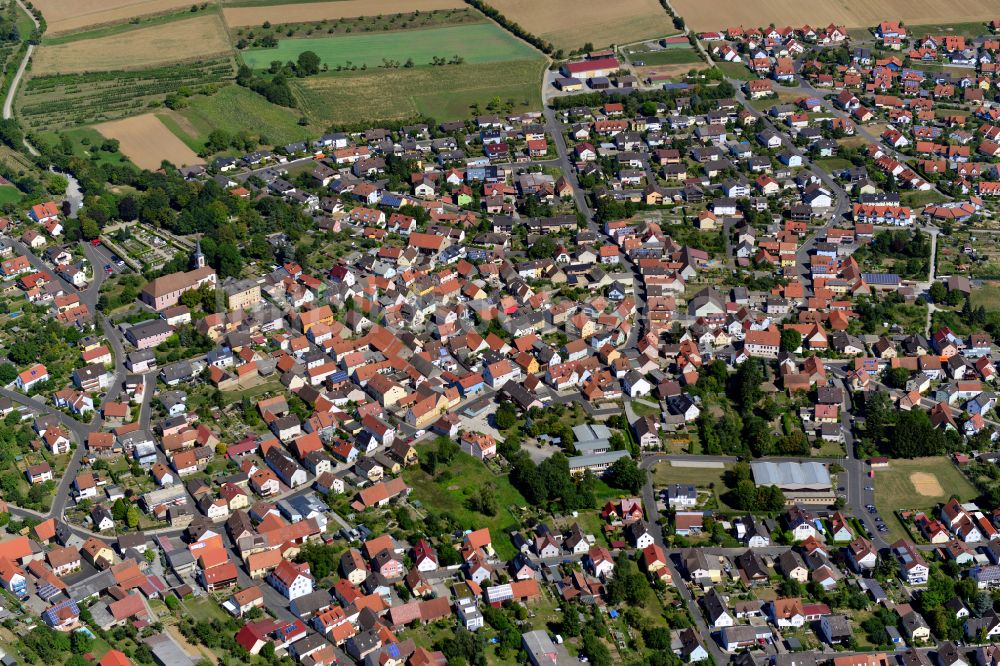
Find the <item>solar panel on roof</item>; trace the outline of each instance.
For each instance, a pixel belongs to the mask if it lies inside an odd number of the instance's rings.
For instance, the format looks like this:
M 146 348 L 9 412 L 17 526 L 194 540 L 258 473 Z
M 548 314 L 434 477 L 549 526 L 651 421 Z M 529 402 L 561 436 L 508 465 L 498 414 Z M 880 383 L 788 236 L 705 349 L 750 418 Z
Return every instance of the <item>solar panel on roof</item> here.
M 862 277 L 864 281 L 870 284 L 895 284 L 900 282 L 900 279 L 898 275 L 889 273 L 863 273 Z

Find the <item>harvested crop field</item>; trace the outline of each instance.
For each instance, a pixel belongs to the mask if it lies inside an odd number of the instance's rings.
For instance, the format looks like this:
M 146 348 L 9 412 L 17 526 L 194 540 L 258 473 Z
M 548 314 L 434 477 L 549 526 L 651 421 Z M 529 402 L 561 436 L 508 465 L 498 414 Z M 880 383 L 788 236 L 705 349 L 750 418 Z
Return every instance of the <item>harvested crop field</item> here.
M 780 25 L 823 25 L 834 23 L 851 28 L 872 26 L 888 18 L 899 19 L 908 24 L 947 23 L 984 21 L 996 18 L 997 10 L 996 0 L 955 0 L 946 4 L 933 0 L 883 0 L 877 3 L 858 0 L 818 0 L 808 3 L 786 0 L 751 0 L 739 3 L 725 2 L 706 2 L 702 0 L 672 0 L 672 6 L 683 17 L 690 28 L 699 31 L 724 29 L 730 26 L 761 27 L 772 23 Z
M 136 17 L 162 13 L 191 5 L 190 0 L 34 0 L 33 5 L 40 10 L 47 23 L 46 35 L 52 35 L 75 31 L 88 27 L 123 22 Z
M 162 160 L 167 160 L 177 166 L 190 165 L 200 163 L 200 158 L 178 138 L 153 114 L 145 114 L 140 116 L 104 123 L 94 127 L 106 138 L 117 139 L 120 143 L 120 151 L 127 156 L 140 168 L 151 169 L 159 168 Z
M 168 63 L 207 58 L 231 53 L 232 49 L 222 22 L 217 13 L 188 20 L 177 21 L 134 30 L 110 36 L 39 47 L 32 61 L 32 76 L 114 70 L 147 68 Z
M 357 66 L 365 65 L 369 68 L 380 67 L 384 59 L 395 60 L 402 63 L 411 58 L 416 65 L 429 65 L 434 57 L 450 58 L 457 55 L 470 64 L 510 60 L 530 59 L 538 56 L 537 52 L 525 43 L 518 40 L 492 23 L 476 24 L 369 34 L 355 34 L 331 37 L 291 39 L 281 39 L 275 48 L 249 49 L 241 53 L 246 64 L 257 69 L 267 68 L 273 60 L 294 61 L 304 51 L 314 51 L 330 69 L 350 63 Z
M 620 0 L 614 3 L 596 0 L 549 0 L 542 2 L 535 0 L 491 0 L 490 4 L 506 16 L 537 36 L 552 43 L 555 47 L 568 50 L 578 48 L 589 42 L 598 48 L 676 33 L 671 19 L 656 0 Z
M 340 0 L 329 2 L 300 2 L 292 4 L 259 5 L 249 6 L 225 6 L 222 12 L 228 25 L 233 27 L 262 25 L 266 21 L 275 24 L 300 23 L 318 21 L 325 19 L 349 18 L 363 16 L 374 16 L 382 14 L 422 12 L 443 9 L 464 8 L 468 6 L 461 0 Z
M 471 114 L 471 104 L 479 104 L 482 109 L 496 96 L 503 102 L 511 99 L 513 111 L 536 110 L 541 108 L 540 83 L 545 61 L 541 59 L 534 60 L 498 62 L 475 65 L 426 66 L 409 69 L 373 70 L 330 74 L 292 80 L 292 86 L 301 107 L 313 123 L 321 126 L 372 123 L 382 120 L 400 120 L 425 115 L 439 121 L 468 118 Z

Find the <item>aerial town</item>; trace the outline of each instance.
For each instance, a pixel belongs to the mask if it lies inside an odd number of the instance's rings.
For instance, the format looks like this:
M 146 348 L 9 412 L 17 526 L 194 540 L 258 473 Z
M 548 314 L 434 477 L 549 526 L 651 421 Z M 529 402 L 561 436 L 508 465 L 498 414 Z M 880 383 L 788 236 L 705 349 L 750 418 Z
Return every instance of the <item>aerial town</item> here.
M 101 139 L 101 126 L 47 134 L 20 122 L 17 89 L 39 39 L 15 43 L 0 134 L 0 535 L 0 663 L 78 666 L 283 664 L 392 666 L 485 665 L 1000 666 L 1000 417 L 997 410 L 1000 304 L 1000 17 L 934 28 L 889 17 L 870 25 L 727 25 L 695 30 L 665 2 L 675 34 L 555 54 L 533 41 L 532 26 L 475 1 L 494 29 L 546 54 L 538 108 L 479 107 L 464 120 L 337 124 L 297 141 L 213 146 L 194 164 L 163 160 L 140 170 L 128 139 Z M 46 2 L 0 6 L 23 10 L 38 34 L 67 20 Z M 68 31 L 40 49 L 68 47 L 94 37 Z M 172 99 L 160 119 L 179 124 L 187 102 Z M 274 88 L 251 83 L 246 92 L 271 105 Z M 151 30 L 170 17 L 133 19 Z

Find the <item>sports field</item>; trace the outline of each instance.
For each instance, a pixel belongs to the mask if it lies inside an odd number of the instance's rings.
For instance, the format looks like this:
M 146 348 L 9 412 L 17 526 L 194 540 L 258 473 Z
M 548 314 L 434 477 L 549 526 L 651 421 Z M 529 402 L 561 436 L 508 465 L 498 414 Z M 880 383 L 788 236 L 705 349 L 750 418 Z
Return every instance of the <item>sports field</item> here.
M 470 117 L 472 104 L 479 104 L 482 109 L 497 96 L 503 103 L 511 99 L 513 111 L 536 110 L 541 109 L 540 82 L 546 61 L 539 59 L 437 67 L 426 66 L 409 69 L 370 69 L 366 71 L 335 73 L 292 80 L 293 90 L 310 120 L 317 125 L 343 125 L 428 116 L 440 121 Z
M 614 2 L 598 0 L 490 0 L 489 4 L 533 34 L 551 43 L 558 49 L 569 50 L 579 48 L 588 42 L 599 48 L 677 33 L 672 20 L 657 0 L 618 0 Z
M 875 505 L 884 513 L 900 510 L 928 510 L 947 500 L 953 495 L 964 501 L 975 498 L 978 494 L 976 490 L 946 456 L 907 460 L 901 459 L 892 459 L 889 468 L 874 470 Z
M 909 25 L 942 23 L 983 22 L 996 18 L 998 13 L 997 0 L 956 0 L 945 3 L 934 0 L 882 0 L 878 2 L 863 0 L 817 0 L 807 3 L 796 0 L 748 0 L 744 2 L 707 2 L 703 0 L 672 0 L 672 6 L 683 17 L 690 28 L 697 31 L 721 30 L 731 26 L 762 27 L 769 24 L 784 25 L 825 25 L 833 23 L 851 28 L 872 26 L 888 18 L 901 20 Z
M 272 104 L 259 95 L 243 87 L 231 85 L 210 96 L 199 95 L 191 97 L 187 106 L 177 111 L 166 110 L 156 113 L 161 121 L 176 135 L 195 152 L 201 151 L 212 129 L 221 129 L 233 135 L 244 131 L 256 139 L 264 137 L 269 145 L 281 145 L 310 138 L 322 132 L 321 128 L 298 125 L 299 112 Z
M 176 21 L 130 31 L 121 34 L 54 45 L 41 45 L 33 56 L 31 73 L 33 77 L 58 74 L 146 68 L 168 63 L 208 58 L 231 53 L 232 49 L 224 27 L 218 14 L 209 14 L 192 19 Z
M 230 27 L 253 26 L 260 26 L 266 21 L 275 24 L 300 23 L 342 18 L 365 16 L 373 16 L 384 14 L 422 12 L 442 9 L 463 8 L 468 6 L 461 0 L 342 0 L 327 2 L 299 2 L 287 4 L 258 4 L 252 1 L 227 3 L 223 10 L 226 22 Z
M 167 160 L 178 166 L 202 163 L 198 156 L 178 138 L 153 114 L 145 114 L 130 118 L 101 124 L 94 127 L 105 137 L 116 139 L 120 142 L 120 151 L 127 156 L 140 168 L 151 169 L 159 168 L 162 160 Z
M 677 65 L 689 65 L 703 63 L 698 53 L 692 48 L 683 48 L 681 49 L 666 49 L 655 51 L 637 52 L 629 53 L 629 59 L 633 64 L 638 61 L 644 62 L 646 66 Z
M 190 7 L 192 3 L 188 0 L 34 0 L 33 5 L 41 11 L 47 25 L 46 35 L 51 35 L 79 30 L 88 27 L 128 21 L 132 18 L 171 11 L 183 7 Z
M 415 65 L 430 64 L 434 56 L 449 59 L 457 55 L 472 64 L 535 58 L 538 54 L 531 47 L 513 37 L 492 23 L 475 24 L 371 34 L 280 40 L 277 47 L 265 49 L 250 49 L 242 52 L 243 59 L 248 65 L 257 69 L 267 68 L 273 60 L 294 61 L 303 51 L 314 51 L 330 69 L 350 63 L 359 67 L 365 64 L 369 69 L 381 66 L 384 60 L 393 60 L 402 65 L 410 58 Z

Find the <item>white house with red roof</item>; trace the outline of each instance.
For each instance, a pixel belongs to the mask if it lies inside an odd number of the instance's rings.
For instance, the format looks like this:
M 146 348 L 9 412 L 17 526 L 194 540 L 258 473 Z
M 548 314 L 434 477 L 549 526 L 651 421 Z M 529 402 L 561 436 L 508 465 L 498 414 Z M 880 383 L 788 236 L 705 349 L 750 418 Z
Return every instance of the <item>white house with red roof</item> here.
M 58 220 L 60 213 L 59 207 L 54 202 L 50 201 L 32 206 L 28 213 L 29 218 L 36 223 L 43 224 L 52 220 Z
M 18 389 L 28 392 L 35 386 L 49 379 L 49 374 L 46 367 L 42 364 L 36 364 L 18 374 L 15 384 Z
M 497 452 L 497 445 L 494 437 L 487 434 L 472 432 L 467 432 L 462 435 L 460 442 L 462 450 L 474 457 L 480 460 L 484 460 L 495 457 Z
M 313 592 L 313 580 L 308 563 L 297 564 L 283 559 L 267 578 L 269 584 L 287 598 L 292 600 Z

